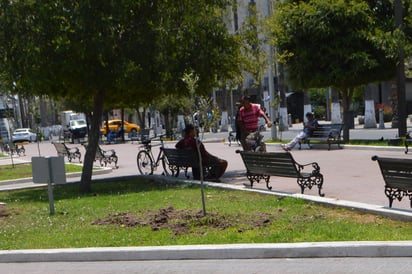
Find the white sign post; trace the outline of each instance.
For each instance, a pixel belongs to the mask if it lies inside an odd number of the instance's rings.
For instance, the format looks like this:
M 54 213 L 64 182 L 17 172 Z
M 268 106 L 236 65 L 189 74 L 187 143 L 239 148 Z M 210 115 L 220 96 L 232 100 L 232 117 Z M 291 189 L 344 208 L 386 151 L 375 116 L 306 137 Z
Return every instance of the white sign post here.
M 32 169 L 33 183 L 48 183 L 48 193 L 50 210 L 50 214 L 54 214 L 54 200 L 53 195 L 52 184 L 62 184 L 66 183 L 66 177 L 64 161 L 64 157 L 60 156 L 56 157 L 32 157 Z

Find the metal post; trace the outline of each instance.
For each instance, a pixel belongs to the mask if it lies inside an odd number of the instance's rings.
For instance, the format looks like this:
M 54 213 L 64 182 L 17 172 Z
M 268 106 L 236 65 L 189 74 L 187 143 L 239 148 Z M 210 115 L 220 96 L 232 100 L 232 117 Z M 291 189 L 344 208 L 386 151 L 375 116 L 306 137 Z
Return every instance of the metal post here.
M 48 195 L 49 201 L 50 215 L 52 215 L 55 213 L 54 202 L 53 189 L 52 185 L 53 175 L 51 159 L 53 158 L 48 158 L 48 170 L 49 174 L 48 187 Z

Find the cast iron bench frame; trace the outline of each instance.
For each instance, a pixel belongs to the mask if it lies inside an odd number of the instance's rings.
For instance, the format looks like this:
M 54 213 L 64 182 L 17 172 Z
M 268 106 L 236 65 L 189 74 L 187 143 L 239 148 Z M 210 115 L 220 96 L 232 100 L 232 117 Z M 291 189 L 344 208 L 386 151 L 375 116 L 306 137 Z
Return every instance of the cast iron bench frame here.
M 6 150 L 13 155 L 15 154 L 19 156 L 25 156 L 25 152 L 24 143 L 22 143 L 24 142 L 18 143 L 8 142 L 10 143 L 6 144 Z
M 117 163 L 118 161 L 118 157 L 114 149 L 107 150 L 103 150 L 98 144 L 96 151 L 96 154 L 94 160 L 95 161 L 99 161 L 100 165 L 103 166 L 104 164 L 105 168 L 108 164 L 110 164 L 114 163 L 116 170 L 118 167 Z M 87 150 L 87 145 L 85 144 L 83 144 L 85 149 Z
M 197 152 L 191 149 L 164 148 L 166 147 L 162 148 L 166 159 L 166 163 L 168 164 L 170 169 L 175 177 L 179 177 L 180 170 L 184 170 L 186 179 L 190 177 L 187 174 L 189 168 L 200 168 L 199 158 L 198 157 Z M 203 178 L 207 177 L 207 174 L 210 167 L 203 165 Z
M 98 145 L 96 150 L 95 161 L 99 161 L 99 162 L 102 167 L 104 163 L 105 168 L 108 164 L 110 164 L 114 163 L 115 168 L 117 169 L 118 167 L 117 163 L 118 161 L 118 157 L 114 149 L 106 150 L 104 150 Z
M 82 163 L 81 158 L 81 154 L 78 147 L 73 147 L 71 148 L 67 147 L 65 143 L 63 143 L 53 142 L 54 147 L 55 146 L 58 156 L 67 156 L 67 157 L 70 163 L 73 159 L 79 158 L 79 163 Z
M 323 176 L 320 172 L 319 164 L 315 162 L 304 164 L 300 164 L 296 162 L 290 152 L 271 152 L 263 153 L 248 151 L 235 151 L 240 154 L 245 165 L 247 171 L 246 175 L 249 180 L 252 188 L 255 181 L 259 183 L 261 179 L 265 180 L 267 188 L 270 190 L 273 188 L 269 185 L 270 176 L 274 176 L 296 178 L 297 182 L 301 189 L 303 195 L 306 188 L 312 189 L 313 186 L 317 186 L 319 196 L 324 197 L 324 193 L 321 193 L 324 179 Z M 310 167 L 313 169 L 308 172 L 304 172 L 304 167 Z
M 383 178 L 385 182 L 385 194 L 389 200 L 389 206 L 391 209 L 394 199 L 401 201 L 403 197 L 407 196 L 410 201 L 410 206 L 412 209 L 412 159 L 393 158 L 381 157 L 374 155 L 371 159 L 378 162 Z
M 301 149 L 301 145 L 305 143 L 305 144 L 309 145 L 308 146 L 310 150 L 312 147 L 310 143 L 311 140 L 315 141 L 326 142 L 328 145 L 328 150 L 330 150 L 332 144 L 337 144 L 338 148 L 342 149 L 341 145 L 340 147 L 341 141 L 341 134 L 343 127 L 344 124 L 321 124 L 323 125 L 319 125 L 317 129 L 314 129 L 312 136 L 308 137 L 304 139 L 299 142 L 299 149 Z

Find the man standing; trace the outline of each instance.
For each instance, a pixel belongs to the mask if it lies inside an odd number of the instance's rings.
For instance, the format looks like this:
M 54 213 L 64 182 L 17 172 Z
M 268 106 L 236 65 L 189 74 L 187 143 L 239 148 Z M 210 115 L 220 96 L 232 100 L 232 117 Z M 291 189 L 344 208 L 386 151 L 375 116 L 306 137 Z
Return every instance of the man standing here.
M 251 103 L 251 99 L 250 96 L 243 96 L 243 106 L 239 110 L 238 124 L 241 133 L 240 140 L 244 151 L 248 151 L 252 150 L 252 143 L 246 140 L 256 140 L 256 135 L 259 135 L 258 128 L 258 121 L 259 117 L 264 117 L 266 124 L 269 128 L 272 126 L 272 123 L 261 108 L 256 104 Z
M 289 151 L 294 148 L 297 143 L 302 140 L 308 137 L 312 136 L 314 129 L 318 128 L 319 125 L 317 121 L 314 117 L 313 113 L 309 112 L 307 113 L 306 114 L 307 122 L 305 123 L 304 121 L 303 126 L 303 131 L 298 134 L 292 141 L 287 144 L 282 144 L 281 146 L 283 150 L 288 151 Z

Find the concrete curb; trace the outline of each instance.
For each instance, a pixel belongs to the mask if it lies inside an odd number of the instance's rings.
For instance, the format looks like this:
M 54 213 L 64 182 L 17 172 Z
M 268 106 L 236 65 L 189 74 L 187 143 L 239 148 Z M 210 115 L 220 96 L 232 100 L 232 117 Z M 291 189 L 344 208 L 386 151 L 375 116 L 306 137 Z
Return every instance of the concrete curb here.
M 31 177 L 27 177 L 25 178 L 10 180 L 6 180 L 0 181 L 0 185 L 4 185 L 15 184 L 31 182 L 33 181 L 33 178 Z M 113 169 L 109 167 L 98 167 L 100 168 L 93 171 L 93 175 L 97 175 L 106 174 L 112 172 Z M 80 177 L 82 173 L 83 172 L 75 172 L 71 173 L 67 173 L 66 175 L 66 178 L 73 178 Z
M 337 257 L 412 257 L 412 241 L 401 241 L 399 242 L 332 242 L 269 244 L 240 244 L 218 245 L 198 245 L 176 246 L 144 247 L 97 248 L 48 249 L 40 250 L 20 250 L 0 251 L 0 263 L 23 262 L 66 262 L 75 261 L 79 262 L 86 261 L 128 261 L 151 260 L 189 260 L 234 259 L 254 259 L 258 258 L 262 259 L 275 258 L 314 258 Z
M 124 261 L 155 260 L 236 259 L 298 258 L 358 257 L 412 257 L 412 241 L 375 241 L 371 242 L 365 241 L 352 241 L 348 242 L 321 242 L 299 243 L 265 244 L 239 244 L 217 245 L 200 245 L 145 247 L 81 248 L 46 249 L 28 250 L 10 250 L 0 251 L 0 262 L 4 263 L 19 262 L 50 262 L 91 261 Z M 345 207 L 364 212 L 385 216 L 390 218 L 410 221 L 412 217 L 412 211 L 393 209 L 380 206 L 302 194 L 289 193 L 247 188 L 242 185 L 235 185 L 207 182 L 203 184 L 215 187 L 256 192 L 283 197 L 294 197 L 331 206 Z M 137 177 L 155 178 L 161 182 L 185 181 L 195 184 L 200 184 L 200 182 L 178 178 L 155 175 L 146 176 L 140 175 L 100 179 L 93 181 L 120 180 Z

